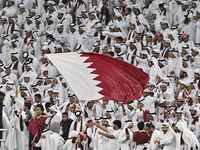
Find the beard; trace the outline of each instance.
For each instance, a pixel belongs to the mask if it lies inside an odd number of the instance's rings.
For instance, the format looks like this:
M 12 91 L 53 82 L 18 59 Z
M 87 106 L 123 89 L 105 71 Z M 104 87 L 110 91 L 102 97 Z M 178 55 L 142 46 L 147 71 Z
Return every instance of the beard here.
M 163 130 L 164 134 L 169 130 Z
M 182 75 L 178 76 L 182 79 L 184 76 L 185 75 Z
M 197 77 L 194 79 L 199 80 L 200 80 L 200 77 Z

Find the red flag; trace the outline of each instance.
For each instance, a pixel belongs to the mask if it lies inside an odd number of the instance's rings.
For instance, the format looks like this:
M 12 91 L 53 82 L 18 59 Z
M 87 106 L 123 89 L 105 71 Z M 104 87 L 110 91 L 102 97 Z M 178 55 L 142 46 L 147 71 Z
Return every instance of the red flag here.
M 32 119 L 27 128 L 28 131 L 38 139 L 36 140 L 39 140 L 42 132 L 44 130 L 45 124 L 45 117 L 40 117 L 38 120 L 34 119 Z
M 79 99 L 84 100 L 96 100 L 100 99 L 107 100 L 113 100 L 118 102 L 122 102 L 125 104 L 130 102 L 134 100 L 138 100 L 142 95 L 143 91 L 146 87 L 149 80 L 149 76 L 144 72 L 140 69 L 124 61 L 104 55 L 95 53 L 90 53 L 83 52 L 79 53 L 75 53 L 55 54 L 48 54 L 47 56 L 63 76 L 69 84 L 72 89 L 78 97 Z

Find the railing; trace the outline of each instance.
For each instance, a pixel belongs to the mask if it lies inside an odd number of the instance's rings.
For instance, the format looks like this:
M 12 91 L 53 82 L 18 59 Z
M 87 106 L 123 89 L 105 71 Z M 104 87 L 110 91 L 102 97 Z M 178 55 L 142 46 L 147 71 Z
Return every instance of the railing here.
M 6 133 L 7 129 L 0 129 L 0 133 L 2 130 L 2 138 L 0 139 L 1 145 L 1 150 L 4 150 L 6 137 Z

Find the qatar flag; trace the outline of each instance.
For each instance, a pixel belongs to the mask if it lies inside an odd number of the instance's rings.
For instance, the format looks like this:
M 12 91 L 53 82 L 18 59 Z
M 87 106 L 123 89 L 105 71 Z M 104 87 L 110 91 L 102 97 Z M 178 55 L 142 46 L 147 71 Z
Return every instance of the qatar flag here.
M 81 100 L 112 100 L 126 104 L 134 100 L 138 100 L 142 95 L 143 91 L 146 87 L 149 80 L 149 76 L 144 72 L 140 69 L 124 61 L 104 55 L 95 53 L 80 52 L 76 53 L 46 54 L 48 58 L 54 65 L 62 75 L 78 98 Z

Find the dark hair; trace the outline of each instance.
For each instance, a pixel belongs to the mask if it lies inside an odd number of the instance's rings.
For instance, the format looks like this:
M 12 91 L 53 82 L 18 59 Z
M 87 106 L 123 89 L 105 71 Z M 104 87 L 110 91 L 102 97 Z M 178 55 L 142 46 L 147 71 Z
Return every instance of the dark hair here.
M 68 116 L 68 113 L 67 112 L 63 112 L 62 115 L 64 115 Z
M 159 4 L 159 7 L 164 7 L 164 4 Z
M 46 37 L 53 38 L 53 35 L 51 34 L 47 34 Z
M 48 38 L 52 39 L 53 42 L 54 40 L 54 39 L 53 35 L 49 34 L 47 34 L 46 37 L 50 37 Z
M 117 120 L 113 121 L 113 124 L 117 125 L 120 130 L 121 126 L 121 121 L 120 120 Z
M 149 94 L 153 94 L 154 96 L 154 92 L 152 91 L 150 92 L 149 93 Z
M 33 96 L 40 98 L 41 100 L 41 94 L 36 94 Z
M 109 54 L 113 57 L 114 56 L 114 52 L 110 51 L 106 53 Z
M 50 100 L 50 102 L 53 106 L 54 104 L 55 99 L 51 97 Z
M 151 123 L 146 123 L 146 127 L 151 128 L 151 126 L 154 130 L 155 128 L 155 126 L 150 122 Z
M 121 41 L 123 41 L 123 39 L 120 35 L 118 38 L 117 36 L 115 40 L 117 40 L 117 39 Z
M 138 123 L 137 126 L 139 130 L 143 130 L 144 128 L 144 122 L 142 121 Z
M 65 4 L 70 0 L 62 0 L 62 3 Z
M 183 74 L 187 74 L 186 75 L 188 78 L 187 72 L 184 72 L 183 70 Z
M 45 105 L 46 109 L 50 107 L 52 104 L 50 102 L 46 102 Z
M 91 105 L 91 101 L 89 101 L 88 100 L 87 105 L 90 103 Z
M 131 8 L 126 8 L 128 11 L 129 12 L 131 13 Z
M 1 91 L 0 92 L 0 96 L 5 96 L 5 93 Z
M 37 107 L 41 108 L 42 111 L 44 111 L 44 108 L 42 104 L 37 104 L 36 107 L 37 109 Z
M 31 103 L 27 102 L 26 103 L 25 101 L 24 106 L 28 108 L 29 111 L 31 108 Z

